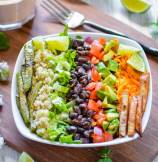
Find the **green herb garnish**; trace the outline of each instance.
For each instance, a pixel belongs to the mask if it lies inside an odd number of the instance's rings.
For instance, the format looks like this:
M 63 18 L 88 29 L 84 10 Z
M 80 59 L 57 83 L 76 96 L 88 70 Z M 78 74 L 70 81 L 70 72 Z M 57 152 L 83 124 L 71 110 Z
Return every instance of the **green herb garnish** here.
M 10 46 L 9 40 L 6 35 L 2 32 L 0 32 L 0 50 L 5 50 L 9 48 Z
M 99 162 L 112 162 L 112 160 L 109 156 L 109 155 L 111 151 L 110 149 L 106 148 L 102 150 L 101 149 L 100 153 L 99 153 L 101 158 L 97 161 Z

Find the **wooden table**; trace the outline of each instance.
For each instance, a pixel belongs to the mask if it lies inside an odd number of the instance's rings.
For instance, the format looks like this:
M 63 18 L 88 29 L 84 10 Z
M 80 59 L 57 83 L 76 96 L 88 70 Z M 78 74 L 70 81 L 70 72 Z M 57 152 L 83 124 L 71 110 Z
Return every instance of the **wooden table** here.
M 10 82 L 0 85 L 0 91 L 4 96 L 4 108 L 0 114 L 2 119 L 0 130 L 6 141 L 8 145 L 12 147 L 18 151 L 25 151 L 29 153 L 35 159 L 39 162 L 96 162 L 98 158 L 96 151 L 101 148 L 85 149 L 62 148 L 60 147 L 50 146 L 43 144 L 33 142 L 21 136 L 17 130 L 12 116 L 11 107 L 10 97 L 11 77 Z M 158 88 L 158 83 L 157 79 L 158 75 L 158 59 L 151 56 L 148 57 L 152 72 L 154 92 L 153 95 L 153 103 L 151 115 L 149 123 L 147 128 L 143 135 L 143 138 L 129 143 L 110 147 L 113 149 L 112 155 L 113 162 L 150 162 L 158 152 L 158 119 L 157 115 L 158 111 L 158 94 L 157 96 Z M 20 50 L 24 43 L 32 37 L 38 35 L 55 33 L 59 32 L 63 30 L 63 26 L 57 23 L 55 18 L 50 16 L 41 8 L 41 7 L 37 6 L 37 13 L 35 19 L 27 24 L 22 28 L 18 30 L 10 31 L 6 33 L 10 39 L 11 43 L 11 47 L 8 51 L 0 52 L 0 60 L 4 60 L 8 61 L 12 72 L 14 67 L 17 56 Z M 158 48 L 158 44 L 151 39 L 146 37 L 142 34 L 134 30 L 128 26 L 123 24 L 111 17 L 103 14 L 91 7 L 81 3 L 71 3 L 67 0 L 63 1 L 63 3 L 68 6 L 68 7 L 81 12 L 89 19 L 101 24 L 115 29 L 119 31 L 123 32 L 140 41 Z M 85 27 L 81 27 L 75 31 L 92 31 L 92 29 Z

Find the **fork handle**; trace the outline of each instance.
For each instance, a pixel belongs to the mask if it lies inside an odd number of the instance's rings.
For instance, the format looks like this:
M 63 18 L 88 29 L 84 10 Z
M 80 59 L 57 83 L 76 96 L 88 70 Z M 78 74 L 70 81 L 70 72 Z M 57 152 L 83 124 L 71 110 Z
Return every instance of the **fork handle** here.
M 106 33 L 120 36 L 131 39 L 131 40 L 135 40 L 133 39 L 130 37 L 129 37 L 122 33 L 111 29 L 100 25 L 90 21 L 85 20 L 83 23 L 85 24 L 83 25 L 87 25 L 93 28 L 102 32 L 105 32 Z M 146 53 L 151 55 L 156 56 L 158 57 L 158 49 L 153 47 L 150 47 L 139 42 L 138 42 L 144 50 L 145 52 Z

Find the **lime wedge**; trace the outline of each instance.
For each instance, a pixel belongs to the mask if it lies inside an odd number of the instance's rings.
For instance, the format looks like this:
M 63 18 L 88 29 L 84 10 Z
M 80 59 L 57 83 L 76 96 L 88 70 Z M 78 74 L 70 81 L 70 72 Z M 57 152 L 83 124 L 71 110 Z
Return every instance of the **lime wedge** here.
M 32 39 L 32 44 L 33 46 L 35 51 L 38 50 L 44 50 L 45 44 L 42 38 L 41 37 L 37 37 Z
M 34 160 L 29 156 L 31 155 L 29 155 L 25 152 L 23 152 L 20 156 L 19 160 L 17 161 L 20 162 L 34 162 Z
M 50 50 L 54 50 L 65 51 L 68 49 L 69 45 L 69 37 L 67 36 L 58 36 L 54 37 L 48 38 L 44 41 L 46 41 L 47 48 Z
M 142 57 L 138 54 L 135 54 L 131 56 L 127 61 L 128 64 L 136 70 L 141 72 L 145 72 L 146 70 L 144 61 Z
M 122 55 L 122 56 L 127 54 L 132 55 L 140 52 L 140 49 L 130 46 L 124 44 L 120 44 L 119 47 L 118 51 L 118 55 Z
M 132 12 L 137 13 L 141 13 L 146 11 L 151 7 L 151 3 L 148 2 L 150 1 L 144 0 L 121 0 L 122 2 L 122 3 L 126 9 Z

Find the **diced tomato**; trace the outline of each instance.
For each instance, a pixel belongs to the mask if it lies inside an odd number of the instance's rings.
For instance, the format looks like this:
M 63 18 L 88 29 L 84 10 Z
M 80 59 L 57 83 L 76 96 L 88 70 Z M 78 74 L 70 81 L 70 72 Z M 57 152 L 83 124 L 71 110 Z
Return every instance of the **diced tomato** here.
M 96 120 L 100 119 L 101 118 L 105 118 L 105 115 L 102 110 L 100 111 L 96 114 L 95 114 L 93 118 Z
M 101 60 L 102 60 L 105 53 L 104 52 L 103 50 L 98 56 L 98 59 Z
M 86 57 L 89 62 L 91 60 L 91 56 L 87 55 L 89 56 Z
M 93 133 L 92 135 L 93 143 L 98 143 L 105 142 L 105 138 L 104 135 L 98 135 Z
M 106 39 L 102 37 L 98 39 L 98 40 L 101 45 L 105 45 L 106 41 Z
M 101 89 L 102 87 L 102 82 L 97 82 L 95 88 L 96 91 Z
M 97 126 L 102 126 L 102 125 L 106 118 L 104 117 L 100 118 L 97 120 Z
M 99 63 L 99 59 L 98 59 L 94 56 L 92 56 L 91 61 L 92 64 L 98 64 Z
M 99 110 L 99 106 L 94 100 L 90 99 L 88 103 L 88 107 L 87 105 L 88 109 L 94 110 L 92 111 L 98 112 Z
M 95 89 L 96 83 L 94 82 L 89 83 L 86 87 L 86 90 L 91 91 Z
M 92 55 L 99 59 L 99 54 L 100 56 L 101 51 L 103 48 L 103 47 L 98 41 L 94 41 L 91 46 L 90 53 Z
M 91 91 L 90 95 L 90 99 L 95 99 L 93 100 L 97 99 L 96 90 L 92 90 L 94 91 Z
M 99 106 L 100 109 L 102 106 L 102 102 L 99 100 L 98 99 L 97 103 Z
M 109 141 L 113 140 L 113 136 L 108 132 L 106 131 L 104 132 L 105 140 L 105 141 Z
M 104 111 L 101 111 L 95 115 L 94 116 L 93 118 L 96 120 L 98 126 L 102 126 L 103 123 L 106 119 L 106 115 L 102 112 Z
M 98 143 L 110 141 L 113 139 L 112 135 L 106 131 L 104 134 L 100 135 L 93 133 L 92 135 L 93 143 Z
M 91 78 L 93 82 L 94 80 L 96 82 L 100 80 L 101 78 L 100 74 L 99 74 L 95 68 L 92 68 L 91 74 Z

